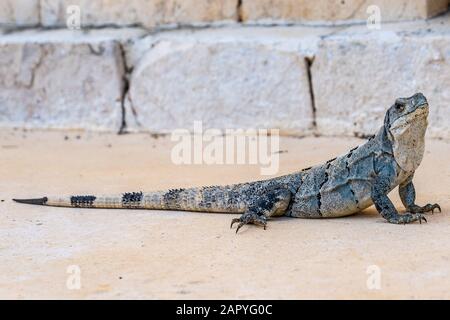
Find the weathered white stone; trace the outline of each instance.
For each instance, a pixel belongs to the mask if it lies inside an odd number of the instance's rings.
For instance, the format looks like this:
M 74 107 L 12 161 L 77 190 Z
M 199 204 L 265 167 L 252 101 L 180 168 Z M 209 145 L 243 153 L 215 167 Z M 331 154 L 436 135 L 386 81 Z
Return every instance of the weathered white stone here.
M 159 7 L 163 7 L 162 13 L 162 18 L 159 24 L 198 24 L 222 21 L 236 21 L 237 17 L 237 8 L 238 0 L 158 0 Z
M 50 128 L 67 128 L 84 129 L 117 130 L 121 123 L 122 114 L 121 107 L 121 98 L 123 86 L 124 66 L 119 43 L 107 32 L 103 31 L 90 34 L 74 33 L 64 30 L 62 31 L 36 32 L 21 32 L 0 37 L 0 126 L 6 126 Z
M 372 32 L 360 27 L 353 27 L 335 35 L 325 38 L 321 43 L 312 68 L 312 73 L 318 129 L 319 133 L 330 135 L 343 134 L 347 135 L 360 134 L 373 134 L 382 123 L 385 110 L 394 103 L 395 98 L 408 96 L 420 91 L 427 97 L 430 104 L 429 126 L 427 133 L 429 137 L 450 138 L 450 22 L 447 16 L 429 23 L 412 24 L 414 28 L 407 28 L 398 25 L 386 26 L 379 31 Z
M 235 20 L 237 13 L 237 0 L 123 0 L 98 0 L 94 1 L 90 0 L 41 0 L 41 14 L 42 24 L 48 26 L 57 26 L 66 25 L 67 19 L 72 15 L 67 13 L 68 6 L 78 6 L 80 14 L 82 26 L 122 25 L 142 25 L 148 27 L 164 24 L 193 24 L 220 21 Z
M 367 20 L 370 14 L 366 10 L 371 6 L 377 6 L 380 10 L 382 21 L 394 21 L 416 19 L 425 19 L 446 11 L 448 6 L 448 0 L 350 0 L 340 1 L 318 0 L 314 1 L 308 0 L 242 0 L 242 6 L 241 11 L 243 20 L 247 22 L 264 21 L 270 22 L 277 21 L 289 21 L 306 22 L 310 21 L 323 22 L 347 21 L 351 20 L 358 21 L 363 21 Z
M 12 27 L 19 26 L 30 26 L 39 24 L 39 0 L 0 0 L 0 26 Z
M 306 134 L 312 131 L 313 117 L 305 55 L 302 51 L 306 52 L 316 44 L 306 36 L 304 42 L 310 42 L 310 47 L 306 44 L 301 45 L 302 34 L 307 34 L 309 30 L 294 28 L 288 31 L 280 29 L 272 31 L 262 28 L 249 30 L 235 29 L 227 29 L 190 32 L 173 32 L 142 40 L 129 50 L 130 62 L 134 67 L 130 82 L 129 107 L 127 114 L 127 124 L 133 129 L 161 132 L 168 132 L 177 128 L 193 129 L 194 121 L 203 121 L 204 128 L 277 128 L 286 133 Z M 132 114 L 136 114 L 136 122 L 133 118 Z

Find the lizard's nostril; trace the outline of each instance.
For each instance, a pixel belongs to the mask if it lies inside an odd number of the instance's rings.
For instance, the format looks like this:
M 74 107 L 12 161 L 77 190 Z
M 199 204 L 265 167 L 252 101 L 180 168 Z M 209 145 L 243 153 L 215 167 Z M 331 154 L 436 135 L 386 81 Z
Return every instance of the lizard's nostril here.
M 415 105 L 419 106 L 423 105 L 427 103 L 427 101 L 425 97 L 422 93 L 417 93 L 414 97 Z

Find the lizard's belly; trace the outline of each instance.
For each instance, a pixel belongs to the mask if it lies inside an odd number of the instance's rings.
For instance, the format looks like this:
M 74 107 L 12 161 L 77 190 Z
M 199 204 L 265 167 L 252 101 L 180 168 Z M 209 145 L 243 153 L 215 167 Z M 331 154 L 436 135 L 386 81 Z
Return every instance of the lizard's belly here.
M 350 183 L 335 190 L 322 190 L 321 195 L 322 195 L 321 216 L 327 218 L 347 216 L 354 214 L 365 209 L 373 204 L 370 194 L 371 194 L 371 189 L 370 185 L 358 182 L 354 183 Z
M 308 218 L 328 218 L 348 216 L 356 213 L 367 208 L 373 204 L 372 200 L 370 196 L 371 192 L 371 187 L 369 183 L 360 181 L 356 181 L 331 189 L 322 188 L 320 192 L 308 194 L 299 192 L 296 196 L 289 215 L 293 217 Z

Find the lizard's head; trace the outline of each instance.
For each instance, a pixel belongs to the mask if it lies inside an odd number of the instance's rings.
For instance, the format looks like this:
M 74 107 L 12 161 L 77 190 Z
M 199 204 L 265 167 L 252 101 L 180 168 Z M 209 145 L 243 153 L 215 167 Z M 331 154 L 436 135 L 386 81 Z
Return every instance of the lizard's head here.
M 403 128 L 412 126 L 423 125 L 424 120 L 426 124 L 426 119 L 428 115 L 428 110 L 429 108 L 428 103 L 425 97 L 422 93 L 417 93 L 411 97 L 405 98 L 399 98 L 395 101 L 394 105 L 390 107 L 386 114 L 385 125 L 391 132 L 393 134 Z
M 386 114 L 385 121 L 385 127 L 388 132 L 388 138 L 393 142 L 394 155 L 399 165 L 406 171 L 414 171 L 419 165 L 423 155 L 424 147 L 424 138 L 428 122 L 427 118 L 429 111 L 428 103 L 425 97 L 422 93 L 417 93 L 412 96 L 407 98 L 399 98 L 395 101 L 394 105 L 390 107 Z

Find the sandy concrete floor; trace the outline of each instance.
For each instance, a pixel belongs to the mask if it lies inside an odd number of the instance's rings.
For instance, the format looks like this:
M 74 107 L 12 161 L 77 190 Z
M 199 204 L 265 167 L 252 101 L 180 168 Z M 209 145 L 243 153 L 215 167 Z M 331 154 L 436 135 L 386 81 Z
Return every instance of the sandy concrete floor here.
M 170 160 L 170 148 L 173 144 L 169 138 L 153 138 L 149 135 L 113 135 L 88 133 L 30 132 L 2 130 L 0 137 L 0 298 L 98 298 L 205 299 L 228 298 L 239 299 L 362 298 L 450 298 L 450 165 L 450 143 L 442 141 L 428 141 L 426 155 L 415 179 L 419 203 L 439 202 L 444 212 L 430 215 L 427 224 L 395 225 L 386 223 L 373 208 L 351 217 L 326 220 L 310 220 L 282 218 L 271 221 L 266 231 L 256 227 L 244 227 L 238 236 L 229 227 L 230 219 L 237 215 L 128 210 L 88 210 L 29 206 L 13 203 L 10 198 L 65 194 L 112 193 L 198 185 L 231 183 L 260 178 L 258 166 L 209 166 L 193 165 L 175 166 Z M 358 139 L 326 138 L 283 138 L 280 147 L 280 175 L 329 159 L 364 141 Z M 73 274 L 68 272 L 73 264 L 80 268 L 81 289 L 69 289 Z M 367 281 L 375 278 L 372 270 L 379 270 L 381 289 L 368 290 Z M 402 208 L 396 190 L 391 196 L 398 208 Z

